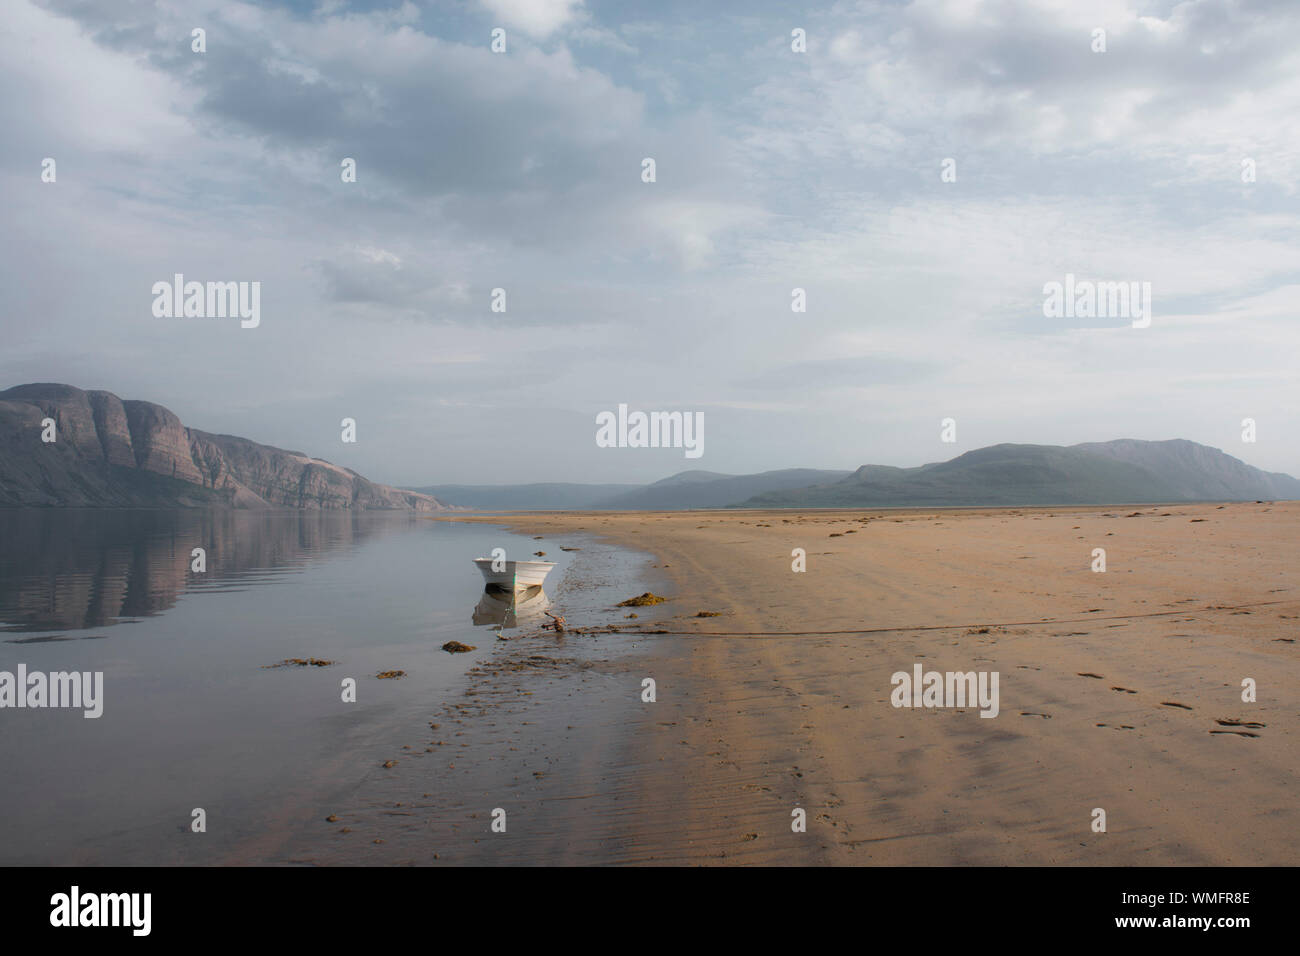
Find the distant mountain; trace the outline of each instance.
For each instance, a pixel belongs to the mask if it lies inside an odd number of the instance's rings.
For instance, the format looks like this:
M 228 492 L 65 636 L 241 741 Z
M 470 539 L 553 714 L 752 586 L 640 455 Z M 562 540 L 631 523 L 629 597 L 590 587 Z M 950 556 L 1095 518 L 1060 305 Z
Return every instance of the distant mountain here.
M 441 485 L 416 490 L 433 494 L 447 503 L 482 510 L 672 510 L 728 508 L 1001 506 L 1300 499 L 1300 481 L 1285 474 L 1264 472 L 1213 448 L 1185 440 L 1147 441 L 1125 440 L 1064 446 L 1002 444 L 974 450 L 947 461 L 907 468 L 866 464 L 853 472 L 809 469 L 787 469 L 748 475 L 732 475 L 699 470 L 685 471 L 649 485 L 553 484 L 481 486 Z
M 616 510 L 675 510 L 721 508 L 757 495 L 780 493 L 814 484 L 836 481 L 850 472 L 810 469 L 786 469 L 740 476 L 698 471 L 684 472 L 636 490 L 610 498 L 601 507 Z
M 1262 472 L 1216 449 L 1185 440 L 1153 441 L 1124 440 L 1063 446 L 1002 444 L 972 451 L 948 461 L 911 468 L 866 465 L 839 481 L 817 483 L 807 487 L 765 492 L 744 500 L 737 506 L 757 508 L 848 507 L 895 507 L 1099 504 L 1225 500 L 1300 499 L 1300 481 L 1285 474 Z
M 0 392 L 0 506 L 60 506 L 105 507 L 134 506 L 341 509 L 440 511 L 447 506 L 435 498 L 374 483 L 352 471 L 319 459 L 227 435 L 217 435 L 186 427 L 165 407 L 144 401 L 124 401 L 107 391 L 85 391 L 65 384 L 25 384 Z M 54 419 L 55 442 L 42 441 L 43 419 Z
M 738 477 L 730 474 L 699 470 L 690 470 L 680 472 L 656 482 L 649 486 L 637 485 L 636 488 L 656 487 L 665 488 L 686 485 L 695 485 L 725 479 L 732 479 Z
M 754 494 L 801 487 L 820 481 L 831 481 L 847 476 L 850 472 L 809 469 L 790 469 L 740 476 L 697 470 L 682 472 L 648 485 L 624 484 L 549 483 L 512 485 L 436 485 L 412 489 L 418 492 L 434 495 L 449 505 L 489 511 L 556 510 L 681 510 L 725 507 Z
M 417 492 L 432 495 L 451 506 L 465 507 L 481 511 L 507 511 L 582 510 L 604 508 L 604 502 L 613 497 L 643 487 L 632 484 L 535 483 L 514 485 L 436 485 L 412 489 Z
M 1085 443 L 1073 447 L 1155 472 L 1184 498 L 1204 500 L 1237 499 L 1272 499 L 1300 497 L 1300 482 L 1286 474 L 1263 472 L 1217 449 L 1186 440 L 1155 442 L 1122 439 L 1103 443 Z

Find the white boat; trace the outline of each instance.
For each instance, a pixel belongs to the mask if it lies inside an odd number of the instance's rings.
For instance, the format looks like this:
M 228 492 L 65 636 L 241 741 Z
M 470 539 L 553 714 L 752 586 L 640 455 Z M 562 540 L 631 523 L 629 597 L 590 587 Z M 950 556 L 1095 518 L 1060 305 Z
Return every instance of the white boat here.
M 500 561 L 490 558 L 479 558 L 473 560 L 483 574 L 487 587 L 513 592 L 522 591 L 532 587 L 540 587 L 555 563 L 535 560 L 513 561 Z

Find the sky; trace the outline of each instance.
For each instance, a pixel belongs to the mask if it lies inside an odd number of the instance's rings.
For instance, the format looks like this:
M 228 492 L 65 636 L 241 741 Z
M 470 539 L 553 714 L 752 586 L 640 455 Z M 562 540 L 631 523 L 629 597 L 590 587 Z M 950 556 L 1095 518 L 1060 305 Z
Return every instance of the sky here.
M 0 243 L 0 386 L 57 381 L 167 405 L 188 425 L 305 452 L 390 484 L 652 481 L 689 468 L 738 474 L 779 468 L 925 464 L 993 443 L 1191 438 L 1269 470 L 1300 474 L 1300 5 L 1288 0 L 1173 2 L 1034 0 L 832 3 L 527 0 L 308 2 L 10 0 L 0 21 Z M 188 280 L 260 282 L 260 320 L 155 316 L 153 286 L 179 272 Z M 596 415 L 619 408 L 703 415 L 703 455 L 688 459 L 681 448 L 598 447 Z M 1044 315 L 1046 283 L 1076 281 L 1151 283 L 1151 319 Z M 342 419 L 354 419 L 356 442 L 343 442 Z M 505 290 L 505 312 L 492 311 L 494 289 Z

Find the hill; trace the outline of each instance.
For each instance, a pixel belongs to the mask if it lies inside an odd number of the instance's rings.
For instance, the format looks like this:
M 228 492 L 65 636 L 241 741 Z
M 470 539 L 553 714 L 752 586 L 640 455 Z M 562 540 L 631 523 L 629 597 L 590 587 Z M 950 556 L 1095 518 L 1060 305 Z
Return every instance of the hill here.
M 1066 446 L 1001 444 L 968 452 L 949 461 L 908 468 L 866 465 L 839 481 L 755 495 L 738 504 L 744 507 L 910 507 L 1145 503 L 1190 500 L 1300 499 L 1300 482 L 1286 474 L 1262 472 L 1217 449 L 1184 440 L 1146 441 L 1126 439 Z

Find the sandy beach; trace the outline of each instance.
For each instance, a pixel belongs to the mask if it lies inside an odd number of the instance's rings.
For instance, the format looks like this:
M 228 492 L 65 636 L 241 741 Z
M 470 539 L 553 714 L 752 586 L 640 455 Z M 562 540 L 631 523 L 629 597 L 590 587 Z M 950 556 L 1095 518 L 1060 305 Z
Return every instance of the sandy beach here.
M 1294 796 L 1297 741 L 1300 502 L 1095 508 L 937 511 L 562 513 L 510 517 L 510 529 L 559 539 L 570 533 L 649 552 L 666 602 L 622 619 L 617 632 L 550 634 L 515 640 L 476 672 L 464 701 L 433 732 L 436 773 L 425 763 L 371 782 L 340 820 L 350 832 L 298 862 L 328 862 L 377 833 L 373 862 L 1204 865 L 1295 864 L 1300 857 L 1300 816 Z M 891 706 L 891 675 L 918 665 L 941 671 L 998 671 L 1001 711 L 987 720 L 974 708 L 911 709 Z M 489 833 L 490 811 L 509 806 L 509 838 Z M 791 832 L 792 810 L 806 810 L 807 833 Z M 656 680 L 657 702 L 640 700 L 643 678 Z M 1257 703 L 1242 702 L 1244 678 L 1257 682 Z M 1106 572 L 1093 572 L 1094 548 L 1106 550 Z M 1106 810 L 1106 832 L 1093 832 L 1094 808 Z M 795 548 L 806 551 L 806 572 L 792 571 Z

